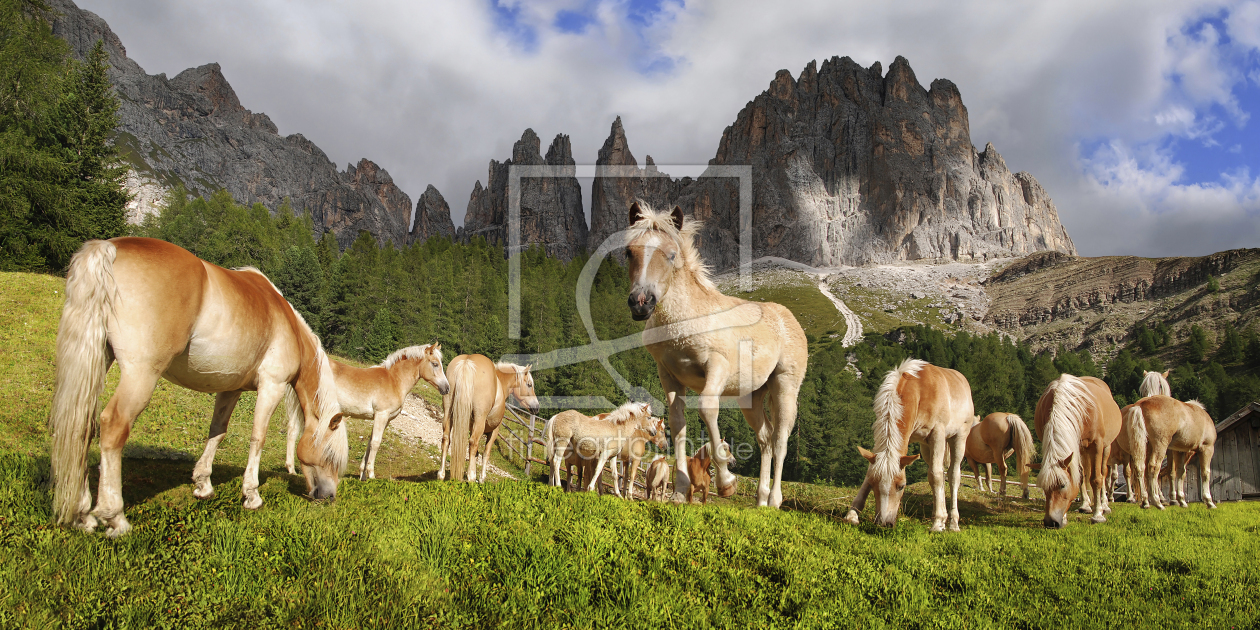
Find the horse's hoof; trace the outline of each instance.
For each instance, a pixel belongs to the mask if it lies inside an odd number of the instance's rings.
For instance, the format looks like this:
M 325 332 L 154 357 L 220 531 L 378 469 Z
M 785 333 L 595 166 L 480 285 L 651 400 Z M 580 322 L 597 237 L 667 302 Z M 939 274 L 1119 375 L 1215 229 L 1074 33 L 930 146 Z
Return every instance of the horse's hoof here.
M 1162 504 L 1156 504 L 1155 507 L 1156 507 L 1160 510 L 1164 510 L 1166 509 L 1164 505 Z
M 291 466 L 287 466 L 286 471 L 287 469 L 288 474 L 292 475 L 297 474 L 294 466 L 290 465 Z
M 87 532 L 94 532 L 99 524 L 98 520 L 91 514 L 85 514 L 74 523 L 71 527 Z
M 116 539 L 128 533 L 131 529 L 129 522 L 121 515 L 114 520 L 112 525 L 108 527 L 105 533 L 108 538 Z
M 1082 505 L 1078 510 L 1079 513 L 1092 513 L 1093 509 L 1092 506 Z
M 840 520 L 853 525 L 859 525 L 859 517 L 858 513 L 854 510 L 849 510 L 847 514 Z
M 1218 505 L 1214 502 L 1207 502 L 1205 506 L 1209 509 L 1215 509 Z
M 943 533 L 945 530 L 945 526 L 942 522 L 941 524 L 935 524 L 929 529 L 929 533 Z
M 251 497 L 246 497 L 243 503 L 243 508 L 249 510 L 256 510 L 262 507 L 264 502 L 261 496 L 256 495 Z
M 688 503 L 687 499 L 685 495 L 681 493 L 674 493 L 670 499 L 672 503 L 679 504 L 684 504 Z
M 213 498 L 215 495 L 215 491 L 213 487 L 208 484 L 204 486 L 199 486 L 194 489 L 193 494 L 194 497 L 200 500 L 207 500 Z
M 1102 514 L 1091 517 L 1090 522 L 1094 524 L 1098 524 L 1106 522 L 1107 520 Z
M 1108 506 L 1103 508 L 1102 512 L 1104 513 L 1102 514 L 1110 514 L 1112 513 L 1112 509 Z
M 960 527 L 958 523 L 952 523 L 948 525 L 948 530 L 952 532 L 959 532 L 961 531 Z

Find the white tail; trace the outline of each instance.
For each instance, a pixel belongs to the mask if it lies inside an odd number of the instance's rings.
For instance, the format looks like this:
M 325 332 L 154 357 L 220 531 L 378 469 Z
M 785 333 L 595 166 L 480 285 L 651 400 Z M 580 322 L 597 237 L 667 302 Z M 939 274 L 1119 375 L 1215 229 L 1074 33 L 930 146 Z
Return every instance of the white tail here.
M 1007 417 L 1011 435 L 1010 438 L 1015 452 L 1017 465 L 1017 472 L 1022 475 L 1029 470 L 1029 465 L 1035 455 L 1035 445 L 1031 434 L 1025 422 L 1013 414 Z
M 464 361 L 447 376 L 450 380 L 454 398 L 450 413 L 451 438 L 450 445 L 451 454 L 450 465 L 451 479 L 459 481 L 464 479 L 466 468 L 473 410 L 473 382 L 476 370 L 475 364 L 471 361 Z
M 1143 409 L 1140 405 L 1135 404 L 1125 407 L 1122 423 L 1122 429 L 1128 436 L 1134 468 L 1139 479 L 1130 481 L 1130 486 L 1141 496 L 1150 500 L 1149 492 L 1157 494 L 1158 488 L 1146 488 L 1147 476 L 1146 472 L 1147 460 L 1147 444 L 1148 438 Z
M 116 247 L 107 241 L 89 241 L 73 256 L 67 276 L 65 302 L 56 340 L 56 371 L 49 427 L 51 442 L 50 458 L 54 485 L 53 510 L 57 522 L 67 524 L 75 522 L 90 509 L 87 473 L 87 454 L 97 425 L 99 400 L 112 359 L 107 352 L 107 320 L 116 292 L 112 267 L 117 255 Z

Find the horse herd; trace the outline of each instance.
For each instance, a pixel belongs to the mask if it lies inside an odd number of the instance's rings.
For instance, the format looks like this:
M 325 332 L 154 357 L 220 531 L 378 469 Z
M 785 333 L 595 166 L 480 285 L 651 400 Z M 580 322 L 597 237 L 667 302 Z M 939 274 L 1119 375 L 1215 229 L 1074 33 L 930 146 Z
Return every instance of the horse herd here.
M 310 498 L 334 497 L 349 457 L 345 416 L 373 421 L 371 439 L 359 467 L 360 480 L 371 479 L 383 434 L 415 382 L 423 378 L 444 395 L 442 455 L 438 476 L 462 479 L 483 481 L 509 396 L 536 413 L 539 407 L 530 366 L 494 362 L 483 355 L 459 355 L 444 367 L 439 343 L 402 348 L 375 367 L 357 368 L 328 358 L 318 337 L 265 276 L 253 267 L 230 270 L 205 262 L 176 245 L 153 239 L 125 237 L 85 243 L 70 264 L 56 344 L 56 372 L 49 424 L 54 516 L 59 523 L 116 537 L 130 531 L 122 500 L 122 451 L 135 418 L 147 406 L 159 378 L 216 397 L 206 446 L 193 471 L 194 497 L 205 499 L 215 495 L 210 480 L 215 453 L 242 392 L 258 392 L 243 486 L 245 509 L 262 507 L 257 470 L 271 415 L 283 399 L 288 420 L 286 466 L 292 474 L 300 462 Z M 721 403 L 735 400 L 755 436 L 762 455 L 756 504 L 778 508 L 782 501 L 782 471 L 809 352 L 803 330 L 789 310 L 779 304 L 747 301 L 718 292 L 693 240 L 701 224 L 684 218 L 681 208 L 659 213 L 638 200 L 629 209 L 629 229 L 623 231 L 631 286 L 627 302 L 632 319 L 646 322 L 642 340 L 658 366 L 675 454 L 672 501 L 689 501 L 696 490 L 706 499 L 711 477 L 720 497 L 733 495 L 738 481 L 728 469 L 735 457 L 716 424 Z M 1082 483 L 1090 488 L 1085 501 L 1099 523 L 1107 511 L 1107 463 L 1143 468 L 1145 501 L 1161 506 L 1155 474 L 1168 449 L 1174 452 L 1172 501 L 1184 504 L 1184 465 L 1197 452 L 1206 479 L 1216 433 L 1202 406 L 1154 394 L 1120 411 L 1101 380 L 1064 375 L 1052 383 L 1037 406 L 1036 426 L 1045 447 L 1038 483 L 1047 495 L 1045 525 L 1058 527 Z M 1015 451 L 1025 487 L 1033 446 L 1023 421 L 1009 414 L 974 417 L 969 386 L 960 373 L 909 359 L 886 376 L 875 399 L 874 452 L 859 449 L 871 466 L 846 520 L 855 524 L 869 494 L 875 492 L 877 524 L 894 523 L 905 484 L 909 442 L 921 442 L 935 501 L 932 531 L 958 530 L 957 492 L 963 456 L 974 465 L 997 463 L 1005 493 L 1006 455 Z M 550 483 L 561 486 L 559 470 L 569 470 L 568 487 L 594 489 L 604 466 L 626 464 L 629 495 L 649 442 L 666 451 L 665 420 L 653 417 L 648 403 L 630 402 L 610 413 L 589 417 L 575 410 L 560 412 L 545 424 Z M 709 438 L 689 456 L 684 413 L 689 389 L 693 391 Z M 663 499 L 670 470 L 662 456 L 647 465 L 648 496 Z M 87 468 L 89 447 L 99 431 L 100 471 L 95 508 Z M 107 371 L 119 365 L 119 385 L 102 410 L 98 407 Z M 944 471 L 948 454 L 952 504 L 946 509 Z M 615 473 L 613 491 L 623 494 Z

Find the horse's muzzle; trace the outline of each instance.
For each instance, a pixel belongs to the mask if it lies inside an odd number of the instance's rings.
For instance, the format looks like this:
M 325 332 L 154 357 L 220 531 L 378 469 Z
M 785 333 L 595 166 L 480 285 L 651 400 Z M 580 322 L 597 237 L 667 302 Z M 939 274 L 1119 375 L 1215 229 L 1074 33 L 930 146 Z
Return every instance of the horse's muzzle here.
M 643 321 L 648 319 L 652 314 L 657 303 L 656 296 L 645 292 L 638 292 L 632 291 L 629 296 L 627 302 L 631 311 L 632 319 L 636 321 Z
M 1048 529 L 1060 529 L 1064 527 L 1064 522 L 1056 519 L 1050 516 L 1046 516 L 1043 520 L 1043 525 Z

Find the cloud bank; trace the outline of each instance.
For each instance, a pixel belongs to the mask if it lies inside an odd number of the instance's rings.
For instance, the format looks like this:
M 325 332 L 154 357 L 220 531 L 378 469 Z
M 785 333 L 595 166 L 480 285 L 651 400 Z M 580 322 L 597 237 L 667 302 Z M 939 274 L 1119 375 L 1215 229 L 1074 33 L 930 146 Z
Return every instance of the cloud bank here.
M 783 67 L 796 74 L 811 60 L 847 55 L 863 65 L 907 57 L 923 85 L 938 77 L 955 81 L 969 110 L 973 144 L 994 143 L 1012 169 L 1032 172 L 1050 193 L 1082 254 L 1199 255 L 1235 247 L 1260 247 L 1260 138 L 1252 115 L 1260 106 L 1260 2 L 1072 1 L 1035 5 L 977 2 L 854 3 L 836 2 L 759 3 L 728 0 L 580 0 L 467 2 L 236 0 L 208 3 L 186 0 L 78 1 L 106 19 L 146 72 L 174 74 L 216 60 L 248 109 L 266 112 L 285 134 L 302 132 L 342 165 L 366 156 L 386 168 L 401 187 L 415 198 L 430 183 L 441 189 L 459 223 L 475 180 L 485 182 L 488 160 L 509 158 L 512 144 L 530 126 L 547 142 L 557 133 L 570 134 L 578 163 L 593 163 L 615 117 L 621 115 L 631 148 L 640 161 L 649 153 L 659 163 L 704 163 L 714 155 L 723 130 Z

